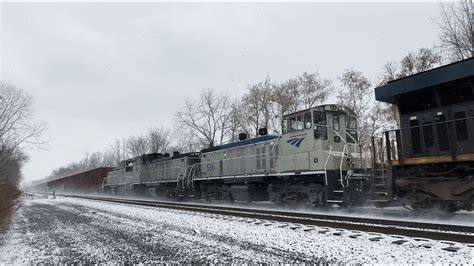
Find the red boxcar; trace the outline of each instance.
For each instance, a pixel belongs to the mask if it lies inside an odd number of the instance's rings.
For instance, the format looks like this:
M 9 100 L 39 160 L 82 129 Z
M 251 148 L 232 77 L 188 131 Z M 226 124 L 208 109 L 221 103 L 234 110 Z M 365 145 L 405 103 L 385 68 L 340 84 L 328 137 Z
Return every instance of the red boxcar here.
M 83 192 L 94 192 L 101 191 L 102 187 L 102 184 L 108 173 L 112 168 L 110 167 L 101 167 L 98 168 L 75 174 L 59 178 L 59 179 L 48 181 L 47 186 L 49 191 L 53 190 L 58 191 Z

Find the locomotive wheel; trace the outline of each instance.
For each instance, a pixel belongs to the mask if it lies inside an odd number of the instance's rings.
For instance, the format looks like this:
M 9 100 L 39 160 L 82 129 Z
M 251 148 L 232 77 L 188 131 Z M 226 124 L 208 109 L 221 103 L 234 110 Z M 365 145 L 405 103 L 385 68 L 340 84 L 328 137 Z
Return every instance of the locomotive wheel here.
M 289 193 L 287 194 L 282 194 L 280 197 L 280 199 L 277 203 L 278 205 L 283 206 L 295 206 L 304 205 L 310 203 L 308 198 L 306 194 L 300 193 Z

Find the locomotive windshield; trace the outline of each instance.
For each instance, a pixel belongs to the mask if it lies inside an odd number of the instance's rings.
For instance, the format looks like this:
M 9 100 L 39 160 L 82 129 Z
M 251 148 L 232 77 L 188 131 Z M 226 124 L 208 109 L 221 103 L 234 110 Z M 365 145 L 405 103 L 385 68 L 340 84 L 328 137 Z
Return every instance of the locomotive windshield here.
M 329 113 L 324 109 L 316 108 L 312 110 L 303 111 L 285 116 L 282 121 L 282 132 L 283 134 L 300 131 L 314 129 L 314 139 L 327 140 L 329 129 L 337 131 L 345 130 L 345 141 L 349 143 L 355 143 L 358 141 L 357 126 L 356 118 L 353 114 L 346 112 L 346 110 L 334 105 L 323 107 L 328 109 Z M 329 125 L 328 122 L 328 117 L 329 119 Z
M 307 129 L 311 129 L 312 125 L 311 120 L 311 112 L 307 111 L 306 112 L 302 112 L 290 115 L 287 117 L 283 118 L 282 123 L 282 133 L 285 134 L 289 132 L 293 132 L 300 131 Z
M 340 130 L 339 115 L 335 114 L 333 116 L 333 126 L 334 130 L 338 131 Z
M 357 126 L 357 124 L 356 117 L 352 116 L 347 116 L 345 117 L 346 137 L 346 142 L 351 143 L 355 143 L 358 141 L 357 130 L 356 132 Z
M 315 125 L 314 128 L 314 138 L 316 139 L 320 139 L 327 140 L 328 136 L 327 135 L 327 130 L 326 126 L 319 126 L 321 125 L 325 125 L 327 124 L 327 120 L 326 113 L 322 111 L 318 110 L 314 110 L 313 113 L 313 121 Z
M 326 113 L 318 110 L 314 110 L 313 113 L 314 120 L 314 124 L 326 125 L 327 121 L 326 117 Z
M 356 118 L 352 116 L 346 116 L 346 128 L 349 129 L 357 129 Z

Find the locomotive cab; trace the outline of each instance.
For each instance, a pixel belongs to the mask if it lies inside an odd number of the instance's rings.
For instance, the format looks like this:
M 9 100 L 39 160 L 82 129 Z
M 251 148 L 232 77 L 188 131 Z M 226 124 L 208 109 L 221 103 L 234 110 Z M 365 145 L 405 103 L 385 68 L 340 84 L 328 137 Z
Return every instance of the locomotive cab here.
M 281 149 L 276 170 L 283 175 L 286 173 L 299 175 L 294 179 L 301 181 L 300 185 L 312 187 L 306 193 L 309 197 L 311 202 L 316 204 L 335 203 L 342 205 L 360 204 L 366 200 L 362 194 L 367 190 L 367 178 L 361 171 L 362 156 L 358 143 L 357 122 L 355 113 L 344 106 L 331 104 L 319 106 L 302 111 L 286 115 L 282 119 L 282 134 L 280 144 Z M 317 195 L 309 191 L 318 191 Z M 314 200 L 315 196 L 319 199 Z
M 347 157 L 342 167 L 349 167 L 353 169 L 361 167 L 360 154 L 358 144 L 358 139 L 356 115 L 350 110 L 342 106 L 336 105 L 324 105 L 284 116 L 282 122 L 282 149 L 281 153 L 288 156 L 287 160 L 291 160 L 295 162 L 294 168 L 289 168 L 286 161 L 280 163 L 285 163 L 285 169 L 281 169 L 281 172 L 288 171 L 313 171 L 325 169 L 337 169 L 342 157 Z

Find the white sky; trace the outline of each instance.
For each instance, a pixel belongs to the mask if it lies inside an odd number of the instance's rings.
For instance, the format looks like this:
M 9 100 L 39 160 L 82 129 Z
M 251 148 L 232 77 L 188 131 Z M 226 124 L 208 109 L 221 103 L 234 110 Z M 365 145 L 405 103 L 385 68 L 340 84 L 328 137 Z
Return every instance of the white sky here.
M 173 126 L 173 115 L 186 98 L 196 98 L 204 87 L 228 92 L 234 96 L 243 95 L 247 84 L 260 82 L 268 75 L 272 80 L 281 81 L 308 71 L 319 71 L 322 77 L 335 80 L 345 68 L 353 68 L 361 71 L 374 81 L 386 61 L 399 59 L 408 52 L 423 47 L 432 47 L 437 39 L 438 30 L 434 21 L 439 15 L 439 3 L 298 3 L 268 3 L 262 4 L 242 3 L 0 3 L 0 79 L 34 94 L 37 119 L 47 122 L 49 128 L 46 137 L 51 139 L 47 149 L 26 148 L 31 159 L 23 169 L 26 181 L 46 177 L 54 168 L 81 159 L 87 151 L 103 150 L 116 139 L 142 133 L 152 126 Z

